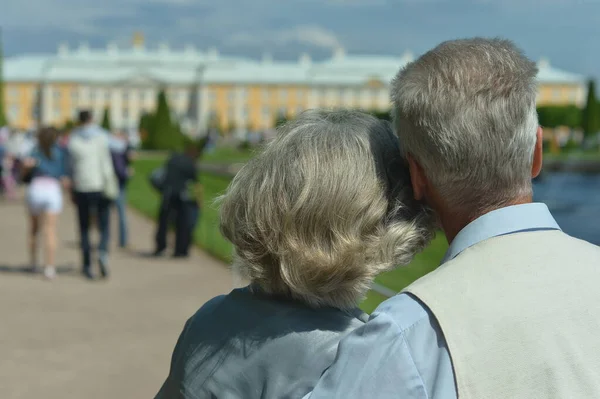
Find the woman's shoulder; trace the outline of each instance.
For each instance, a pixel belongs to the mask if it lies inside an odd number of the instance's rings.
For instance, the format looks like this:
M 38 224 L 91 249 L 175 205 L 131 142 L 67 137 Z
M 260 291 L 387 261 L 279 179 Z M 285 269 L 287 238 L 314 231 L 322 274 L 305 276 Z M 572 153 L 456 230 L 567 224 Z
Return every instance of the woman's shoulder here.
M 218 296 L 207 302 L 189 319 L 182 337 L 181 345 L 186 348 L 183 353 L 193 354 L 196 359 L 188 359 L 196 363 L 201 357 L 203 362 L 227 348 L 227 357 L 246 356 L 241 353 L 248 350 L 246 343 L 250 337 L 253 342 L 252 350 L 258 352 L 266 352 L 266 347 L 270 348 L 268 352 L 283 350 L 287 347 L 292 348 L 299 348 L 308 343 L 318 341 L 325 347 L 336 347 L 341 337 L 365 323 L 369 317 L 358 309 L 347 311 L 331 308 L 314 309 L 295 302 L 272 299 L 259 294 L 247 287 L 240 289 L 236 289 L 226 295 Z
M 215 297 L 200 308 L 189 320 L 177 349 L 178 368 L 181 381 L 194 391 L 200 392 L 204 389 L 225 389 L 211 384 L 215 381 L 228 381 L 228 392 L 241 392 L 250 385 L 258 392 L 268 386 L 270 392 L 286 393 L 293 385 L 290 379 L 301 378 L 305 387 L 312 387 L 323 371 L 333 362 L 339 342 L 347 333 L 363 324 L 367 320 L 359 310 L 343 311 L 331 308 L 313 309 L 292 301 L 272 299 L 246 288 L 233 291 L 227 295 Z M 241 379 L 230 377 L 233 376 L 246 376 Z M 298 370 L 302 370 L 301 375 L 297 376 Z
M 204 304 L 190 319 L 190 325 L 198 324 L 206 328 L 206 322 L 210 320 L 218 321 L 213 325 L 217 328 L 223 328 L 222 324 L 232 325 L 239 325 L 245 327 L 271 329 L 276 328 L 278 324 L 293 325 L 297 323 L 301 325 L 309 325 L 328 330 L 335 331 L 343 329 L 347 325 L 351 327 L 365 323 L 369 316 L 359 309 L 342 310 L 334 308 L 327 308 L 315 309 L 298 302 L 269 297 L 250 287 L 235 289 L 228 294 L 215 297 Z

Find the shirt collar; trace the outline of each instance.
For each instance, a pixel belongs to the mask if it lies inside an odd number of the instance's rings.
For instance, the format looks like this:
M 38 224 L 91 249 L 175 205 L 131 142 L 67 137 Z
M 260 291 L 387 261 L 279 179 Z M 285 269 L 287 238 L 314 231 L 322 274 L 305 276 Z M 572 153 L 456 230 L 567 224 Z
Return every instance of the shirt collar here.
M 488 213 L 478 218 L 462 229 L 452 242 L 442 261 L 444 263 L 454 258 L 466 249 L 478 243 L 493 237 L 519 232 L 541 230 L 561 230 L 545 204 L 541 203 L 531 203 L 505 207 Z

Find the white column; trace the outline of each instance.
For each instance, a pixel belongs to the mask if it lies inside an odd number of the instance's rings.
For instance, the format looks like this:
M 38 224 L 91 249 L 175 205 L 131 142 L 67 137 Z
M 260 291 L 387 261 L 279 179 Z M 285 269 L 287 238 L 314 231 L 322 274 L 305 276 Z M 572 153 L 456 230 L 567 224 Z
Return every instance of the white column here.
M 319 100 L 318 96 L 319 96 L 318 92 L 318 88 L 315 86 L 309 86 L 308 92 L 307 107 L 308 109 L 317 108 L 319 104 Z
M 197 97 L 198 101 L 197 106 L 198 129 L 200 133 L 204 133 L 208 128 L 210 116 L 209 113 L 210 100 L 209 91 L 208 87 L 204 84 L 200 83 L 196 89 L 197 91 Z
M 583 83 L 578 86 L 577 91 L 577 105 L 581 107 L 581 106 L 585 106 L 587 99 L 587 88 Z
M 49 125 L 54 122 L 53 97 L 53 91 L 49 84 L 45 83 L 42 89 L 42 93 L 41 101 L 42 99 L 41 108 L 41 121 L 42 125 Z
M 143 89 L 139 87 L 133 87 L 129 89 L 129 104 L 130 120 L 128 125 L 128 129 L 133 129 L 137 127 L 141 116 L 142 101 L 141 96 L 143 93 Z
M 122 96 L 123 90 L 119 88 L 115 87 L 107 87 L 108 90 L 110 90 L 110 105 L 109 103 L 111 118 L 111 123 L 113 124 L 113 128 L 123 128 L 125 123 L 122 112 L 123 106 Z
M 234 94 L 233 99 L 233 112 L 236 131 L 232 133 L 239 139 L 243 139 L 242 134 L 244 128 L 243 124 L 242 111 L 243 102 L 242 97 L 242 93 L 240 87 L 235 87 L 233 90 Z
M 385 110 L 389 109 L 390 105 L 389 90 L 387 87 L 379 90 L 378 101 L 378 106 L 379 110 L 385 111 Z
M 78 90 L 79 103 L 78 104 L 77 111 L 78 111 L 89 106 L 89 87 L 85 85 L 79 85 Z

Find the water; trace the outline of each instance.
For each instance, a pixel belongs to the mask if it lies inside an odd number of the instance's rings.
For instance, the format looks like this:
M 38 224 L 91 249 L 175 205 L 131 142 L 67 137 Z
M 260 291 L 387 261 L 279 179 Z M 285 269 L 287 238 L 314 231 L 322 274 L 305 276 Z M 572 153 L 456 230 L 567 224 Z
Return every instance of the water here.
M 542 179 L 534 183 L 534 200 L 546 203 L 558 223 L 565 233 L 600 246 L 600 174 L 590 175 L 571 173 L 546 173 Z

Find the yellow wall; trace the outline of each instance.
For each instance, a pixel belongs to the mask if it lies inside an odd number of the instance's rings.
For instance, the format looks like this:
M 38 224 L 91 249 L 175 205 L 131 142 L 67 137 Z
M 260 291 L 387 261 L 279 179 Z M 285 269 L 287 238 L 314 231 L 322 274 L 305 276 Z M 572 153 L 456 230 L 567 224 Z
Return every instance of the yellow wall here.
M 36 124 L 34 111 L 36 106 L 39 86 L 37 83 L 21 82 L 6 82 L 4 92 L 7 117 L 11 126 L 20 129 L 26 129 L 30 128 Z M 77 84 L 71 83 L 56 83 L 51 85 L 52 106 L 50 122 L 58 126 L 62 125 L 68 120 L 73 118 L 73 111 L 76 105 L 72 96 L 72 93 L 77 90 Z M 17 110 L 17 117 L 12 116 L 12 110 L 15 106 Z M 59 112 L 56 118 L 55 114 L 55 110 Z M 57 98 L 54 93 L 58 93 Z
M 77 91 L 78 86 L 74 83 L 55 83 L 50 86 L 52 98 L 52 123 L 61 126 L 67 121 L 74 118 L 74 111 L 76 103 L 73 97 L 73 93 Z M 59 116 L 55 115 L 55 110 L 59 111 Z M 58 98 L 56 95 L 58 92 Z
M 11 126 L 21 129 L 27 129 L 34 125 L 34 113 L 37 97 L 37 83 L 19 82 L 7 82 L 5 85 L 4 95 L 5 113 Z M 12 113 L 11 109 L 16 109 L 17 113 L 16 118 Z
M 221 128 L 226 129 L 236 124 L 233 113 L 234 103 L 230 102 L 230 94 L 234 100 L 239 89 L 245 90 L 246 96 L 240 104 L 247 112 L 247 128 L 258 129 L 270 127 L 280 111 L 290 115 L 295 115 L 300 110 L 307 109 L 309 90 L 303 86 L 285 85 L 260 85 L 238 86 L 223 84 L 208 86 L 209 98 L 208 112 L 214 113 Z
M 238 86 L 231 84 L 216 84 L 208 86 L 209 96 L 208 110 L 215 115 L 221 128 L 226 129 L 235 124 L 233 110 L 235 105 L 229 100 L 236 97 L 238 88 L 244 89 L 247 97 L 241 101 L 247 112 L 247 127 L 253 129 L 261 129 L 271 127 L 277 115 L 282 111 L 292 116 L 307 108 L 312 89 L 306 86 L 290 85 L 256 85 Z M 4 92 L 7 118 L 12 126 L 23 129 L 30 128 L 35 124 L 34 113 L 38 84 L 30 82 L 6 82 Z M 72 93 L 77 92 L 78 83 L 55 83 L 50 86 L 53 106 L 50 117 L 51 123 L 59 126 L 74 117 L 73 112 L 78 104 Z M 579 85 L 554 85 L 544 84 L 539 87 L 538 105 L 561 105 L 574 104 L 578 101 Z M 325 97 L 317 100 L 317 105 L 329 107 L 338 107 L 342 105 L 339 94 L 333 102 L 328 99 L 329 88 L 319 88 L 318 94 Z M 374 89 L 380 88 L 376 83 L 372 81 L 360 88 L 353 87 L 351 90 L 356 94 L 361 94 L 365 88 Z M 10 111 L 16 108 L 18 112 L 16 118 L 12 116 Z M 358 106 L 361 102 L 355 98 L 353 105 Z M 344 87 L 336 87 L 335 91 L 345 91 Z M 286 92 L 284 97 L 281 92 Z M 267 110 L 269 115 L 264 115 Z
M 540 85 L 539 90 L 537 103 L 541 106 L 548 105 L 563 105 L 576 104 L 578 99 L 578 91 L 579 87 L 578 85 L 556 84 L 543 84 L 545 85 Z

